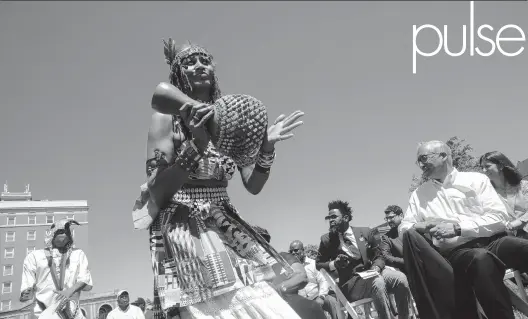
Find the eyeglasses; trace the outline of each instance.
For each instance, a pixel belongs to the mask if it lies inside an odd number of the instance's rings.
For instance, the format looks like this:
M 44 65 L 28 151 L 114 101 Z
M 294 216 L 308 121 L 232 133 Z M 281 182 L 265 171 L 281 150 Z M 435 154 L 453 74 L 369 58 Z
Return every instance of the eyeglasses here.
M 418 166 L 420 162 L 421 163 L 424 164 L 428 162 L 430 156 L 433 155 L 439 155 L 446 154 L 443 152 L 438 153 L 436 152 L 431 152 L 433 153 L 423 154 L 417 157 L 416 163 Z
M 290 249 L 289 252 L 292 253 L 296 253 L 301 251 L 304 249 Z
M 386 216 L 384 219 L 385 221 L 389 221 L 394 219 L 397 215 L 388 215 L 390 216 Z

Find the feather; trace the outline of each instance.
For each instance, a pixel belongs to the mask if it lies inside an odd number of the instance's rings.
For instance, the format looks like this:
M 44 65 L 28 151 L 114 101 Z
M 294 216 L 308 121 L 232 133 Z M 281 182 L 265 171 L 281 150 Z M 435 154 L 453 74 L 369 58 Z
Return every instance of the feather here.
M 165 57 L 169 56 L 168 51 L 169 50 L 168 43 L 164 40 L 163 39 L 164 47 L 164 53 Z
M 165 59 L 167 63 L 168 64 L 172 66 L 173 63 L 176 55 L 175 44 L 174 40 L 171 38 L 169 38 L 168 41 L 163 40 L 164 44 L 164 47 Z

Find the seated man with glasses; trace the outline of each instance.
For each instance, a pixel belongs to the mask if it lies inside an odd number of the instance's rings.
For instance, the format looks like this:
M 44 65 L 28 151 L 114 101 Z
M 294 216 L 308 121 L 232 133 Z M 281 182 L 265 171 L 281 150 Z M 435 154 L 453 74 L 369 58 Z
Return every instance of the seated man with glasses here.
M 345 315 L 339 303 L 334 295 L 330 294 L 329 286 L 322 274 L 316 269 L 315 260 L 307 256 L 302 241 L 296 240 L 290 243 L 289 253 L 297 258 L 303 265 L 309 281 L 303 289 L 299 290 L 298 294 L 303 297 L 316 302 L 324 310 L 329 313 L 332 319 L 344 319 Z
M 390 205 L 385 210 L 385 220 L 390 228 L 390 230 L 385 234 L 381 236 L 381 240 L 379 246 L 380 253 L 386 265 L 394 268 L 406 274 L 403 256 L 403 245 L 398 233 L 398 228 L 403 218 L 403 211 L 398 205 Z
M 275 273 L 275 277 L 271 283 L 270 283 L 281 296 L 283 300 L 287 302 L 290 307 L 296 312 L 301 319 L 326 319 L 326 316 L 323 310 L 317 302 L 303 297 L 299 294 L 299 290 L 305 287 L 308 281 L 308 277 L 304 268 L 296 256 L 290 253 L 283 252 L 279 253 L 292 268 L 294 273 L 288 276 L 282 273 L 282 267 L 278 264 L 274 265 L 273 270 Z M 258 226 L 253 226 L 254 230 L 258 233 L 270 244 L 271 237 L 267 230 Z M 252 281 L 255 279 L 249 279 Z
M 315 266 L 318 270 L 322 268 L 329 272 L 337 271 L 339 279 L 339 287 L 350 303 L 365 298 L 371 298 L 380 319 L 388 319 L 393 318 L 389 296 L 389 293 L 394 293 L 398 308 L 398 318 L 403 319 L 409 318 L 410 295 L 406 278 L 403 273 L 391 269 L 385 268 L 383 259 L 374 257 L 379 254 L 375 234 L 367 227 L 353 227 L 349 224 L 352 218 L 352 210 L 347 202 L 336 200 L 328 204 L 328 214 L 325 218 L 329 223 L 329 233 L 322 235 Z M 372 277 L 363 277 L 359 274 L 367 270 L 375 270 L 378 274 Z
M 479 301 L 488 319 L 513 319 L 514 315 L 509 294 L 503 282 L 506 268 L 514 268 L 524 272 L 528 271 L 528 240 L 506 235 L 505 223 L 514 217 L 508 215 L 506 208 L 493 187 L 488 177 L 483 174 L 474 172 L 459 172 L 454 166 L 450 147 L 441 141 L 432 141 L 420 144 L 417 153 L 417 162 L 427 180 L 413 192 L 409 200 L 409 205 L 398 231 L 402 237 L 404 261 L 412 291 L 421 317 L 435 319 L 478 319 L 476 299 Z

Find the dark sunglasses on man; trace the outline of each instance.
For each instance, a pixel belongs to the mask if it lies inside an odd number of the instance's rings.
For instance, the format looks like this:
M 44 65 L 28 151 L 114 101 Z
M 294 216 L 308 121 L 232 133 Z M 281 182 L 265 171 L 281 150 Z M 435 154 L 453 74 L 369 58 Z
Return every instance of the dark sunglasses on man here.
M 421 163 L 424 164 L 428 162 L 430 156 L 433 155 L 439 155 L 444 156 L 448 155 L 444 152 L 431 152 L 433 153 L 423 154 L 417 157 L 416 163 L 418 166 L 420 162 Z

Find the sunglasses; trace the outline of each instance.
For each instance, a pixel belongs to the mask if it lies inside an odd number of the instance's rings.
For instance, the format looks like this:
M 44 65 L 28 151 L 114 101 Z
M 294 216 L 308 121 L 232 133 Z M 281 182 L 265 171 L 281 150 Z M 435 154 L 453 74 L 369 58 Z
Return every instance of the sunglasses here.
M 440 155 L 444 156 L 447 154 L 443 152 L 437 153 L 439 152 L 432 152 L 434 153 L 423 154 L 417 157 L 416 164 L 422 163 L 423 164 L 427 163 L 431 155 Z

